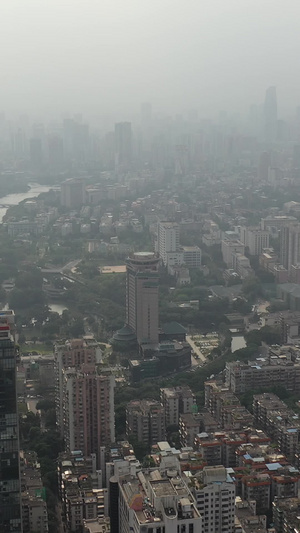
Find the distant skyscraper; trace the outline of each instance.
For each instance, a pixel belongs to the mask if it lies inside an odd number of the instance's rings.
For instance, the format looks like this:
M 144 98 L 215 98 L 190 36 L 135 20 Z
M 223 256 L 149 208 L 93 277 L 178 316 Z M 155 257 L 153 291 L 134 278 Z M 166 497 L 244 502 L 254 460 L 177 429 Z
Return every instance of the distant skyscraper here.
M 48 140 L 48 144 L 49 164 L 52 170 L 60 170 L 63 168 L 64 164 L 64 151 L 63 140 L 61 137 L 57 136 L 50 136 Z
M 266 141 L 271 142 L 275 142 L 277 135 L 277 104 L 276 87 L 272 86 L 267 89 L 265 97 L 264 108 L 265 135 Z
M 141 122 L 142 126 L 149 126 L 152 118 L 152 108 L 151 103 L 146 102 L 141 104 Z
M 30 139 L 30 160 L 31 166 L 33 170 L 39 170 L 43 163 L 43 156 L 42 143 L 41 139 L 37 138 L 34 138 Z
M 12 338 L 9 325 L 4 318 L 0 323 L 0 529 L 1 533 L 22 533 L 21 514 L 20 481 L 19 456 L 19 436 L 17 406 L 16 387 L 16 355 L 14 342 Z
M 115 123 L 115 164 L 118 169 L 122 165 L 125 169 L 130 167 L 132 160 L 132 137 L 131 122 L 124 122 L 120 123 Z
M 300 144 L 295 144 L 293 148 L 293 168 L 296 169 L 300 169 Z
M 280 231 L 280 260 L 282 265 L 290 272 L 292 265 L 296 265 L 300 264 L 300 224 L 296 222 L 297 223 L 290 223 L 287 225 L 282 227 Z
M 132 254 L 127 261 L 126 298 L 126 323 L 135 331 L 138 342 L 144 341 L 154 343 L 158 343 L 158 282 L 159 278 L 158 271 L 159 258 L 154 252 L 138 252 Z

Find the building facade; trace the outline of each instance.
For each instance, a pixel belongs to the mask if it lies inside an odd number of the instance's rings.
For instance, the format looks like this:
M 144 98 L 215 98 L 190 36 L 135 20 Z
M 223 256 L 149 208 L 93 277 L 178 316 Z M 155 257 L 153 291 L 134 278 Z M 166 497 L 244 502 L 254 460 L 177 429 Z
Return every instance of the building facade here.
M 135 252 L 127 259 L 126 278 L 126 323 L 135 332 L 138 342 L 143 342 L 158 343 L 158 284 L 159 278 L 158 269 L 159 259 L 155 253 L 151 252 Z
M 85 193 L 86 184 L 85 180 L 80 178 L 71 178 L 61 183 L 61 205 L 68 208 L 72 209 L 73 208 L 77 208 L 83 205 L 85 202 L 86 191 Z
M 155 444 L 160 441 L 164 441 L 166 437 L 165 426 L 165 410 L 160 402 L 153 400 L 133 400 L 126 405 L 126 432 L 127 438 L 134 436 L 138 442 L 142 442 L 148 445 L 151 444 Z
M 179 425 L 179 419 L 181 414 L 193 413 L 193 407 L 195 404 L 195 398 L 190 388 L 188 387 L 179 387 L 167 388 L 160 388 L 160 396 L 162 405 L 164 406 L 165 414 L 166 427 L 173 425 Z
M 213 466 L 209 467 L 204 467 L 202 473 L 199 477 L 195 475 L 192 491 L 196 501 L 197 508 L 202 518 L 203 524 L 203 532 L 208 533 L 234 533 L 235 521 L 235 484 L 231 481 L 227 481 L 227 475 L 226 468 L 222 466 Z
M 63 399 L 64 439 L 67 451 L 81 450 L 85 456 L 91 455 L 92 453 L 99 454 L 100 447 L 108 445 L 115 441 L 114 408 L 114 392 L 115 380 L 110 371 L 98 373 L 94 365 L 81 365 L 80 369 L 70 368 L 63 371 Z
M 98 343 L 96 342 L 94 338 L 86 336 L 80 339 L 72 339 L 62 343 L 55 343 L 54 348 L 54 362 L 55 384 L 56 421 L 61 437 L 64 435 L 64 423 L 63 406 L 64 402 L 63 391 L 63 370 L 70 368 L 79 369 L 84 364 L 96 364 L 101 362 L 101 357 L 102 353 Z
M 125 476 L 119 479 L 119 533 L 188 533 L 202 533 L 202 518 L 196 507 L 196 503 L 190 491 L 178 472 L 172 472 L 175 478 L 167 476 L 165 472 L 154 470 L 149 473 L 142 471 L 135 476 Z
M 16 383 L 16 351 L 9 324 L 4 319 L 0 323 L 0 529 L 1 533 L 22 533 L 21 507 L 20 484 L 19 445 L 19 432 L 17 406 Z
M 160 257 L 165 265 L 167 265 L 168 253 L 173 252 L 173 253 L 179 251 L 179 225 L 175 222 L 162 221 L 158 223 L 157 246 L 158 252 Z

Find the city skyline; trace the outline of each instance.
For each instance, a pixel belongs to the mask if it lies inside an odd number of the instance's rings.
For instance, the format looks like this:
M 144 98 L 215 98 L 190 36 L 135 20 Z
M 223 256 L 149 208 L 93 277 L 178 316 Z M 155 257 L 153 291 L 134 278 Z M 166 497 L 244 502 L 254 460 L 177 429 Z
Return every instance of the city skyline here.
M 265 86 L 277 86 L 282 102 L 294 106 L 299 105 L 299 81 L 295 80 L 293 53 L 299 45 L 296 20 L 300 12 L 299 2 L 291 0 L 288 10 L 279 0 L 269 2 L 229 0 L 226 5 L 220 0 L 200 2 L 192 0 L 188 7 L 181 2 L 167 0 L 148 3 L 131 0 L 125 4 L 120 0 L 89 1 L 89 10 L 83 0 L 61 2 L 55 0 L 45 9 L 39 0 L 17 0 L 2 5 L 0 14 L 3 26 L 0 42 L 3 50 L 2 105 L 5 109 L 42 113 L 49 116 L 64 110 L 81 109 L 87 116 L 115 112 L 120 120 L 128 120 L 136 108 L 136 101 L 150 101 L 157 109 L 169 112 L 199 107 L 201 115 L 224 109 L 230 112 L 239 112 L 254 103 L 258 103 Z

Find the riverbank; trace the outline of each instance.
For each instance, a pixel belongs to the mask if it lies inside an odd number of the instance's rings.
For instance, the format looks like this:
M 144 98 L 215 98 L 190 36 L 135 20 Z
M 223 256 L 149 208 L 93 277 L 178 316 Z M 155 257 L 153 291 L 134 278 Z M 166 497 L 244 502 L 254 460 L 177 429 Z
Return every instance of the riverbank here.
M 2 223 L 5 216 L 7 212 L 10 207 L 15 206 L 21 203 L 22 201 L 38 197 L 41 193 L 45 193 L 50 191 L 52 187 L 48 186 L 41 185 L 37 183 L 28 183 L 26 186 L 26 192 L 16 192 L 0 197 L 0 213 L 0 223 Z

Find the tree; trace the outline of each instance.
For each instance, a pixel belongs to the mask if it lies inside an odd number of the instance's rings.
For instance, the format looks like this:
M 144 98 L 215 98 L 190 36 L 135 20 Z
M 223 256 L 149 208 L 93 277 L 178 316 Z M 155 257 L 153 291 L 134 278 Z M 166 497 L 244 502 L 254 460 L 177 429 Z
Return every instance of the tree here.
M 269 345 L 276 344 L 280 344 L 281 340 L 281 334 L 279 328 L 269 326 L 265 326 L 258 330 L 252 330 L 246 333 L 245 336 L 247 346 L 251 344 L 255 344 L 259 346 L 264 342 Z
M 242 286 L 242 291 L 249 301 L 252 302 L 256 301 L 259 297 L 263 296 L 263 291 L 261 283 L 259 279 L 255 276 L 250 276 L 244 280 Z
M 55 408 L 55 402 L 52 400 L 46 399 L 42 399 L 37 402 L 36 407 L 37 410 L 42 410 L 47 411 Z
M 150 451 L 150 447 L 149 443 L 145 443 L 143 442 L 137 441 L 136 437 L 132 435 L 132 436 L 129 437 L 129 441 L 131 445 L 132 444 L 136 458 L 140 461 L 142 462 L 145 457 Z

